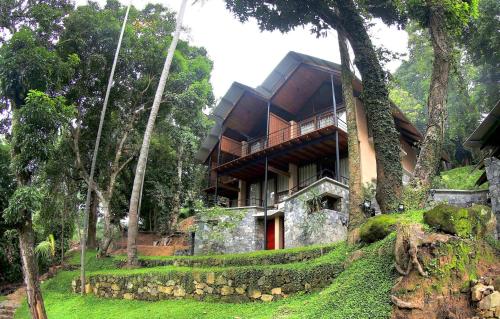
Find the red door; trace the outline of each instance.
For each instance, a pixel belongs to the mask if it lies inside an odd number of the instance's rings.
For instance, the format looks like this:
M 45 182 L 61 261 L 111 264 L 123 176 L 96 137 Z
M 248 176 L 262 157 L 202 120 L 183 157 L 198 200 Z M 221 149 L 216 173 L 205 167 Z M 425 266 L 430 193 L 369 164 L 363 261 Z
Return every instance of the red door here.
M 266 249 L 269 250 L 274 250 L 275 248 L 275 220 L 273 219 L 267 221 L 267 238 Z

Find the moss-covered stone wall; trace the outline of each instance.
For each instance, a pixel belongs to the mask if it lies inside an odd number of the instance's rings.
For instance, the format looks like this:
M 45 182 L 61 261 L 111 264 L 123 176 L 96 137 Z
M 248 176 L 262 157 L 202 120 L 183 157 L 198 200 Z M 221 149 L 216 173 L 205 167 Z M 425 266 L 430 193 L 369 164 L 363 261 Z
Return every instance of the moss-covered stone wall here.
M 343 269 L 343 264 L 329 263 L 306 266 L 297 265 L 286 267 L 255 268 L 247 267 L 238 267 L 225 270 L 175 271 L 162 273 L 116 274 L 97 274 L 89 276 L 85 291 L 99 297 L 155 301 L 157 300 L 190 298 L 202 300 L 207 299 L 218 299 L 235 302 L 250 301 L 271 301 L 280 299 L 297 292 L 305 292 L 329 285 L 333 280 Z M 72 283 L 73 292 L 80 292 L 80 278 L 75 278 Z

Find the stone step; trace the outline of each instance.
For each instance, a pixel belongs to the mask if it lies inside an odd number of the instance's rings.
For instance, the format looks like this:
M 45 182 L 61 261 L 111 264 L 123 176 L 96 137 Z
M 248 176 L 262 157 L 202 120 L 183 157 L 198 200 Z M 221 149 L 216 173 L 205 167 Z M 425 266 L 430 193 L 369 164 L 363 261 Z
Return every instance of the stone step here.
M 12 319 L 14 318 L 13 314 L 4 314 L 0 313 L 0 319 Z

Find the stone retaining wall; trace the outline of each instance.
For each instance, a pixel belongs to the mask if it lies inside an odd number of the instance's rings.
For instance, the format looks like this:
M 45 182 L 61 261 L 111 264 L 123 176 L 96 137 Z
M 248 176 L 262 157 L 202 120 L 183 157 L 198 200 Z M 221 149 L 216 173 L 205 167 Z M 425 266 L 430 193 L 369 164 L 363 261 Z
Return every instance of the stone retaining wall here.
M 98 297 L 155 301 L 158 300 L 191 298 L 201 300 L 208 298 L 235 302 L 250 301 L 271 301 L 280 299 L 297 292 L 306 292 L 318 288 L 322 288 L 330 284 L 333 280 L 343 269 L 343 265 L 327 263 L 307 266 L 299 265 L 288 268 L 273 267 L 269 268 L 235 268 L 222 271 L 192 271 L 185 272 L 177 271 L 155 274 L 134 274 L 128 275 L 98 274 L 89 276 L 86 288 L 86 293 L 92 293 Z M 72 283 L 73 292 L 80 292 L 80 278 L 75 278 Z
M 449 204 L 463 207 L 467 207 L 474 204 L 488 205 L 488 190 L 463 190 L 441 189 L 430 189 L 429 201 L 440 202 L 445 202 Z

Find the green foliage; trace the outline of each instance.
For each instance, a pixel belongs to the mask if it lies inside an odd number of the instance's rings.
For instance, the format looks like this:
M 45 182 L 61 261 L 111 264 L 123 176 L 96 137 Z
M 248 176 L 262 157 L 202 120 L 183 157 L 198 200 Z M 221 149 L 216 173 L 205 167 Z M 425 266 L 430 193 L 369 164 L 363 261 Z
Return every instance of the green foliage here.
M 376 181 L 371 181 L 373 182 L 367 182 L 362 185 L 362 195 L 364 199 L 372 200 L 375 198 L 376 190 Z
M 16 189 L 14 193 L 11 197 L 9 201 L 9 205 L 4 211 L 4 218 L 7 223 L 14 224 L 19 224 L 27 218 L 31 218 L 31 215 L 40 210 L 43 196 L 39 189 L 33 186 L 21 186 Z
M 17 110 L 14 117 L 13 136 L 12 143 L 14 150 L 14 155 L 12 164 L 16 173 L 27 173 L 28 176 L 34 173 L 40 166 L 48 160 L 60 133 L 69 122 L 74 113 L 74 108 L 65 104 L 65 100 L 62 97 L 52 98 L 44 93 L 37 91 L 30 91 L 25 100 L 26 104 L 21 108 Z
M 425 208 L 423 206 L 426 202 L 429 190 L 428 186 L 427 188 L 420 185 L 416 186 L 412 185 L 408 185 L 403 188 L 403 202 L 405 209 L 412 210 Z
M 302 262 L 315 259 L 329 253 L 334 250 L 339 249 L 339 244 L 328 245 L 315 245 L 303 247 L 275 250 L 264 250 L 247 253 L 197 256 L 167 256 L 163 257 L 153 256 L 145 256 L 138 258 L 142 267 L 152 267 L 173 265 L 191 267 L 215 267 L 261 265 L 283 264 L 297 262 Z M 123 263 L 126 259 L 123 257 L 117 257 L 118 263 Z
M 482 88 L 482 94 L 477 95 L 478 104 L 487 106 L 487 109 L 491 109 L 500 98 L 500 84 L 498 80 L 500 77 L 498 65 L 500 64 L 500 38 L 498 30 L 498 17 L 500 14 L 500 3 L 496 0 L 481 0 L 479 3 L 479 17 L 473 20 L 469 27 L 464 31 L 463 36 L 460 42 L 466 48 L 467 54 L 467 61 L 479 68 L 476 75 L 478 81 Z
M 483 238 L 489 226 L 488 224 L 491 218 L 491 209 L 485 206 L 479 205 L 474 205 L 469 208 L 461 208 L 445 204 L 441 204 L 424 213 L 424 221 L 433 228 L 464 238 L 480 237 Z
M 55 255 L 55 251 L 56 247 L 54 236 L 50 234 L 45 241 L 40 242 L 35 248 L 35 253 L 38 258 L 39 262 L 44 263 L 50 263 L 51 257 L 52 259 Z
M 370 243 L 378 241 L 384 238 L 393 231 L 395 230 L 395 225 L 397 224 L 398 220 L 397 216 L 392 214 L 382 214 L 377 216 L 369 218 L 360 228 L 360 237 L 362 241 L 366 243 Z
M 446 171 L 442 171 L 439 176 L 436 176 L 433 181 L 432 188 L 465 190 L 484 189 L 488 189 L 488 182 L 478 186 L 475 183 L 484 172 L 484 170 L 476 169 L 472 166 L 463 166 L 465 167 L 460 167 Z
M 44 92 L 52 92 L 61 89 L 63 84 L 68 81 L 73 74 L 74 69 L 79 61 L 78 57 L 74 55 L 69 55 L 61 59 L 56 52 L 48 48 L 36 38 L 35 32 L 23 27 L 19 32 L 15 33 L 9 41 L 0 50 L 0 73 L 2 94 L 13 102 L 15 107 L 19 107 L 23 105 L 30 90 L 38 90 Z

